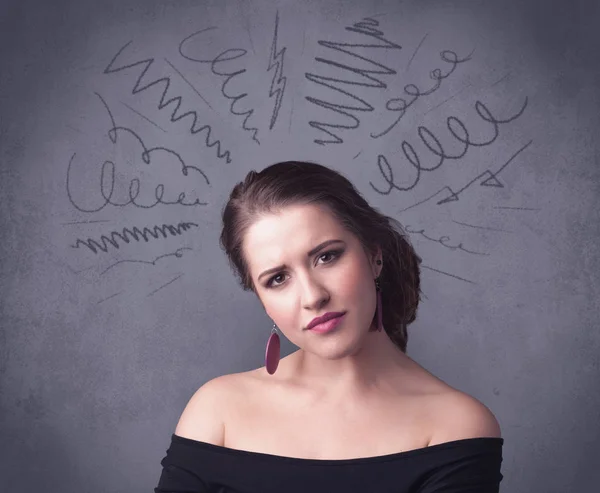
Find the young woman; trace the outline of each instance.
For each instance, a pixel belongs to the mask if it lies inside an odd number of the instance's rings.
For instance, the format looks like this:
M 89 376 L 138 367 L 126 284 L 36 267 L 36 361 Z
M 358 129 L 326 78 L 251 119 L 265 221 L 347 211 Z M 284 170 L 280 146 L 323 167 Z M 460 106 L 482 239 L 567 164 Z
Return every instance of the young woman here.
M 415 320 L 420 294 L 419 259 L 398 223 L 371 207 L 344 176 L 322 165 L 303 162 L 281 162 L 249 175 L 234 188 L 223 212 L 222 245 L 244 289 L 253 291 L 274 324 L 267 342 L 265 366 L 252 371 L 218 377 L 206 383 L 190 399 L 171 438 L 156 493 L 177 492 L 286 493 L 492 493 L 500 490 L 503 439 L 496 418 L 481 402 L 436 378 L 407 355 L 407 325 Z M 299 349 L 283 359 L 279 359 L 279 330 Z

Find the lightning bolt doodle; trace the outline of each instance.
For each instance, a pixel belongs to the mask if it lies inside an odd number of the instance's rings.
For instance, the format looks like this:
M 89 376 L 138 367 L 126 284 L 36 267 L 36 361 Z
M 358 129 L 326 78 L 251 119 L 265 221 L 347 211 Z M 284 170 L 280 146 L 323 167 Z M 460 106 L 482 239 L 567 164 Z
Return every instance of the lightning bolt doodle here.
M 274 34 L 272 42 L 269 63 L 267 71 L 269 72 L 274 68 L 275 68 L 269 92 L 269 97 L 272 98 L 275 96 L 275 104 L 271 118 L 269 127 L 270 131 L 274 128 L 282 102 L 287 80 L 285 76 L 282 75 L 283 71 L 284 57 L 286 51 L 285 47 L 278 51 L 277 52 L 278 33 L 279 15 L 277 10 L 276 14 Z

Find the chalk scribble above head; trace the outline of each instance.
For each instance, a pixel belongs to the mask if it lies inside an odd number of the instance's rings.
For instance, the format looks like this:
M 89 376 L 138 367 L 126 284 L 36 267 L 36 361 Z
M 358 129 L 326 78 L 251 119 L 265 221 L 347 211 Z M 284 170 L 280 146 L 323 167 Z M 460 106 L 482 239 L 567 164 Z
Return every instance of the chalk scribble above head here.
M 420 258 L 415 252 L 399 222 L 369 205 L 365 199 L 345 176 L 331 168 L 317 163 L 297 161 L 286 161 L 273 164 L 260 171 L 250 171 L 243 180 L 234 187 L 222 211 L 222 228 L 220 243 L 243 289 L 253 291 L 260 299 L 264 292 L 262 285 L 256 285 L 258 272 L 253 276 L 250 270 L 248 255 L 244 253 L 244 242 L 250 228 L 265 218 L 280 214 L 284 211 L 299 210 L 298 206 L 308 206 L 303 216 L 289 216 L 292 220 L 306 225 L 309 219 L 318 225 L 327 220 L 333 229 L 339 224 L 341 234 L 345 233 L 352 243 L 360 245 L 379 273 L 378 282 L 382 292 L 383 314 L 383 325 L 388 336 L 405 353 L 407 342 L 407 325 L 415 320 L 420 297 Z M 340 269 L 346 253 L 342 253 L 340 258 L 327 254 L 330 250 L 339 251 L 340 244 L 333 244 L 317 253 L 315 258 L 321 268 Z M 319 240 L 311 244 L 312 249 L 325 239 L 335 239 L 335 235 L 327 235 L 319 228 Z M 328 298 L 328 285 L 324 284 L 314 287 L 321 289 L 324 298 Z M 332 310 L 350 308 L 335 305 Z M 308 247 L 305 252 L 309 257 L 312 253 Z M 286 244 L 282 238 L 277 244 Z M 326 211 L 319 215 L 316 211 Z

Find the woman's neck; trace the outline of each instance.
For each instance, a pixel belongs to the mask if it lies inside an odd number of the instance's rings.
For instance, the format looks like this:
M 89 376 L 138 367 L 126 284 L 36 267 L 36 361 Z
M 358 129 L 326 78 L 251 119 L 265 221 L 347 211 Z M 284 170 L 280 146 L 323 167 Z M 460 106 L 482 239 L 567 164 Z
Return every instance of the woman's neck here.
M 363 398 L 373 393 L 394 392 L 402 378 L 400 373 L 409 371 L 410 359 L 394 344 L 386 333 L 382 331 L 369 333 L 362 346 L 353 353 L 334 360 L 326 359 L 301 349 L 295 353 L 290 371 L 294 376 L 294 380 L 304 386 L 312 389 L 325 399 L 341 400 L 353 397 Z

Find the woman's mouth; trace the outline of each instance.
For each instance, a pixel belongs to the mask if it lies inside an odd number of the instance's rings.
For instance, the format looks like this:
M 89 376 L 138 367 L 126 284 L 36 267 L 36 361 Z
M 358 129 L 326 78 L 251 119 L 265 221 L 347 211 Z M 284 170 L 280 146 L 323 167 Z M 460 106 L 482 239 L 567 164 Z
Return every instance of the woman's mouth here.
M 341 322 L 344 319 L 345 313 L 342 314 L 330 319 L 326 321 L 315 325 L 308 329 L 309 331 L 321 334 L 328 333 L 334 330 Z

